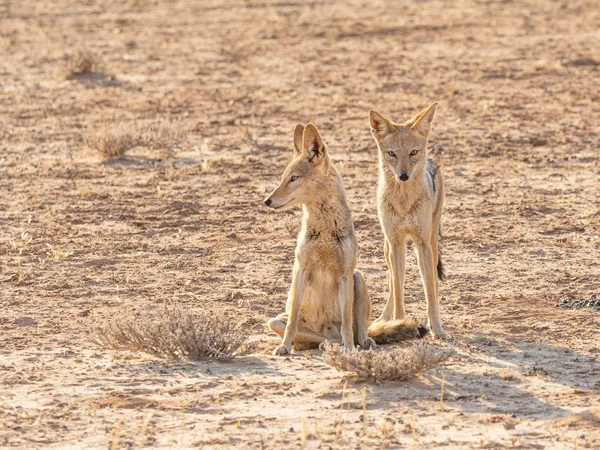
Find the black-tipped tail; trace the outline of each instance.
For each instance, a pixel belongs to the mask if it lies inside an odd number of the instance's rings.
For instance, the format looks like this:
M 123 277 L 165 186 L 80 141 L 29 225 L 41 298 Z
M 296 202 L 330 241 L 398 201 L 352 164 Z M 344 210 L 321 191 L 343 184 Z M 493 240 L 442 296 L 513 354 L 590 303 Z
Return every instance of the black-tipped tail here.
M 437 273 L 439 280 L 445 280 L 445 275 L 443 262 L 441 256 L 442 255 L 438 253 L 437 272 Z
M 444 266 L 442 259 L 442 248 L 440 240 L 441 242 L 441 226 L 439 230 L 438 245 L 438 254 L 437 269 L 437 273 L 439 280 L 443 281 L 446 277 L 445 273 Z
M 417 330 L 419 338 L 424 338 L 430 332 L 429 328 L 423 325 L 418 325 Z
M 376 321 L 371 324 L 368 329 L 368 336 L 372 338 L 377 344 L 383 344 L 407 341 L 408 340 L 421 338 L 423 336 L 423 332 L 415 319 L 411 318 L 404 318 L 406 319 L 401 319 L 385 321 Z

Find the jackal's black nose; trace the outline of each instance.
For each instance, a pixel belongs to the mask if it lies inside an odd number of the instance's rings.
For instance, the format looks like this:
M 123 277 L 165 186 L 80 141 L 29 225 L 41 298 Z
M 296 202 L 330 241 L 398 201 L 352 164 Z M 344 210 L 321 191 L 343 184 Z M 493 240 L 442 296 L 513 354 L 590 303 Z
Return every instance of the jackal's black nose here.
M 409 179 L 409 175 L 407 173 L 403 173 L 398 176 L 399 180 L 403 181 L 407 181 Z
M 272 202 L 273 201 L 269 198 L 268 198 L 264 200 L 264 204 L 267 206 L 271 206 L 270 205 Z

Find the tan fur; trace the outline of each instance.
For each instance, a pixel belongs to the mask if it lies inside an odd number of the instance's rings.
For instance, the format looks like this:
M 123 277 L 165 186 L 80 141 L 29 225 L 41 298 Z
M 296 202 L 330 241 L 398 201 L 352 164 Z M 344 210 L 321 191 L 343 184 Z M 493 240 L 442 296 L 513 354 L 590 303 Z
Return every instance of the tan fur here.
M 376 321 L 371 324 L 368 329 L 368 335 L 378 344 L 384 344 L 394 342 L 398 342 L 412 339 L 416 339 L 420 337 L 417 321 L 411 317 L 403 319 L 384 321 Z
M 295 349 L 315 348 L 325 341 L 342 343 L 345 348 L 354 348 L 355 343 L 364 348 L 374 348 L 376 343 L 368 336 L 367 328 L 371 318 L 371 305 L 363 275 L 355 270 L 357 258 L 357 243 L 350 210 L 346 201 L 344 189 L 339 173 L 330 161 L 327 148 L 315 126 L 310 123 L 306 126 L 297 125 L 294 134 L 294 157 L 284 171 L 280 184 L 264 202 L 273 209 L 286 209 L 301 203 L 303 210 L 302 228 L 298 237 L 292 283 L 288 296 L 285 313 L 268 321 L 268 326 L 282 338 L 282 344 L 272 352 L 277 355 L 289 355 L 293 344 Z M 410 332 L 404 328 L 411 326 L 416 330 L 416 324 L 398 324 L 391 332 L 401 336 Z
M 436 102 L 403 124 L 395 123 L 373 110 L 369 115 L 371 129 L 379 150 L 379 182 L 377 195 L 379 219 L 385 236 L 385 258 L 390 271 L 390 294 L 386 305 L 378 321 L 385 321 L 403 319 L 405 315 L 404 302 L 404 287 L 406 243 L 409 238 L 414 242 L 427 301 L 428 325 L 434 337 L 447 337 L 440 318 L 438 296 L 438 282 L 435 269 L 439 264 L 441 276 L 441 263 L 439 253 L 439 234 L 444 193 L 443 178 L 441 172 L 427 154 L 427 142 L 437 105 Z

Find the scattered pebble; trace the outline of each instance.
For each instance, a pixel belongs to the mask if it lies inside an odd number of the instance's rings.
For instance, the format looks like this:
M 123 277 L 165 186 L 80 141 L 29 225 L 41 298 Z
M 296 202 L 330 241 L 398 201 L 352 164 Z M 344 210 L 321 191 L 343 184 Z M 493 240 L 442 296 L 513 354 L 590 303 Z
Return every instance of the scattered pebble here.
M 549 376 L 548 372 L 543 368 L 542 367 L 532 366 L 524 372 L 525 377 L 526 376 L 534 376 L 545 377 Z
M 15 324 L 19 326 L 32 326 L 37 325 L 37 321 L 33 318 L 28 316 L 23 316 L 14 320 L 14 324 Z
M 589 300 L 583 299 L 575 300 L 569 297 L 563 299 L 555 304 L 555 307 L 563 309 L 594 309 L 600 312 L 600 298 L 594 293 Z

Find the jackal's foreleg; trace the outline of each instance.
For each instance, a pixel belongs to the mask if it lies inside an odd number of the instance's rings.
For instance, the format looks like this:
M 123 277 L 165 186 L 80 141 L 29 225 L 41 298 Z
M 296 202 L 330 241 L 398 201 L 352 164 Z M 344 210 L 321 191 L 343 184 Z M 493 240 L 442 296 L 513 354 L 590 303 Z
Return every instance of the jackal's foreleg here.
M 404 298 L 405 269 L 406 249 L 406 245 L 404 240 L 399 242 L 391 243 L 386 237 L 384 247 L 384 252 L 386 261 L 389 271 L 388 275 L 389 283 L 389 297 L 383 311 L 377 321 L 386 321 L 398 319 L 402 319 L 405 317 Z
M 445 338 L 449 336 L 443 329 L 439 309 L 439 302 L 438 298 L 436 266 L 434 259 L 433 250 L 429 241 L 425 241 L 416 243 L 417 257 L 420 271 L 424 287 L 427 304 L 428 325 L 434 338 L 439 337 Z
M 397 242 L 391 242 L 386 239 L 388 254 L 387 260 L 391 279 L 390 286 L 390 296 L 382 315 L 383 320 L 402 319 L 405 317 L 404 296 L 405 270 L 406 250 L 406 245 L 404 240 Z M 392 313 L 390 318 L 390 311 Z
M 305 293 L 308 279 L 308 275 L 305 269 L 300 268 L 294 270 L 292 285 L 289 294 L 288 313 L 289 315 L 283 336 L 283 340 L 281 345 L 273 351 L 273 355 L 287 355 L 291 353 L 291 348 L 298 329 L 298 324 L 301 304 Z

